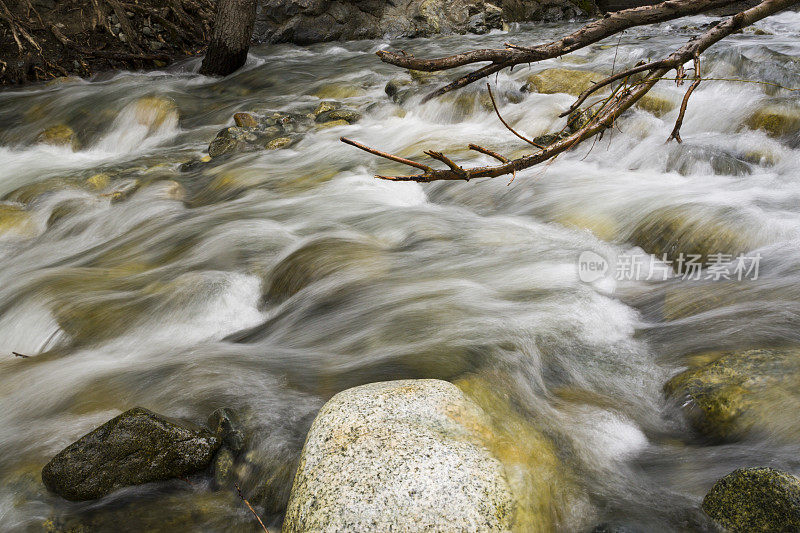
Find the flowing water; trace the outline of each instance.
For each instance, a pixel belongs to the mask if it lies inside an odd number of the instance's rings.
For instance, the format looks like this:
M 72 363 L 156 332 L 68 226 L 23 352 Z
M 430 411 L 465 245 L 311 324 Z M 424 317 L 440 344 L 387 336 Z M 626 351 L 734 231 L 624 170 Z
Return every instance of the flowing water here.
M 475 47 L 548 40 L 575 25 L 514 27 L 502 34 L 399 41 L 363 41 L 309 46 L 257 46 L 244 70 L 222 81 L 198 76 L 196 60 L 163 72 L 110 74 L 89 80 L 0 91 L 0 195 L 22 203 L 29 220 L 0 236 L 0 530 L 38 530 L 47 519 L 108 511 L 118 531 L 154 516 L 147 530 L 254 530 L 255 522 L 238 499 L 218 499 L 201 478 L 127 491 L 100 502 L 72 504 L 46 493 L 37 479 L 38 471 L 60 448 L 133 405 L 201 424 L 214 408 L 228 406 L 241 412 L 250 438 L 239 482 L 268 522 L 279 526 L 296 460 L 313 417 L 328 397 L 350 386 L 387 379 L 481 375 L 496 391 L 511 392 L 521 413 L 555 444 L 560 458 L 579 486 L 579 497 L 555 510 L 561 531 L 587 531 L 602 522 L 633 524 L 647 531 L 706 530 L 699 502 L 715 480 L 740 466 L 768 465 L 800 472 L 800 441 L 764 433 L 727 444 L 710 443 L 693 433 L 661 388 L 696 352 L 800 341 L 800 152 L 796 140 L 776 139 L 742 126 L 756 109 L 797 96 L 773 85 L 707 81 L 693 94 L 679 144 L 666 142 L 678 110 L 659 117 L 635 108 L 601 139 L 562 155 L 554 162 L 507 177 L 466 183 L 390 183 L 371 176 L 408 170 L 339 143 L 341 134 L 410 158 L 435 148 L 476 164 L 491 160 L 464 148 L 473 142 L 513 156 L 527 149 L 476 99 L 452 97 L 419 105 L 425 86 L 399 106 L 386 97 L 383 86 L 399 72 L 379 62 L 373 52 L 393 45 L 429 57 Z M 606 257 L 638 253 L 630 238 L 642 220 L 667 209 L 695 217 L 694 233 L 729 228 L 761 256 L 758 280 L 710 287 L 722 299 L 711 306 L 693 283 L 674 277 L 663 281 L 604 278 L 592 284 L 579 281 L 578 256 L 588 250 Z M 236 111 L 273 110 L 309 113 L 332 84 L 347 87 L 338 100 L 364 113 L 361 122 L 343 127 L 313 131 L 289 149 L 242 154 L 225 161 L 181 170 L 181 164 L 199 157 Z M 756 79 L 797 87 L 800 76 L 800 12 L 775 16 L 711 49 L 701 64 L 706 77 Z M 506 72 L 491 80 L 501 94 L 516 95 L 527 76 L 546 66 L 607 71 L 673 50 L 713 19 L 697 17 L 653 28 L 634 30 L 568 57 Z M 574 98 L 564 94 L 528 94 L 502 101 L 502 114 L 530 137 L 563 127 L 557 116 Z M 57 123 L 69 123 L 82 139 L 78 150 L 33 143 L 40 130 Z M 172 98 L 180 114 L 155 121 L 139 121 L 136 100 L 148 96 Z M 701 306 L 700 312 L 671 316 L 661 308 L 674 291 L 683 304 Z M 664 80 L 659 93 L 678 102 L 685 88 Z M 84 184 L 101 173 L 111 182 L 99 191 Z

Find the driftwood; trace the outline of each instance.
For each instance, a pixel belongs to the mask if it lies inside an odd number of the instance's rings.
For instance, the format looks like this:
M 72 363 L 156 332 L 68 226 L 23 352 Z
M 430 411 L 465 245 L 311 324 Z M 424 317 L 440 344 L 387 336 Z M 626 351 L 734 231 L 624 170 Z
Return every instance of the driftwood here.
M 502 118 L 492 95 L 492 102 L 501 121 L 514 135 L 538 148 L 537 152 L 515 159 L 509 159 L 487 148 L 470 145 L 470 149 L 486 154 L 500 161 L 499 165 L 464 168 L 439 151 L 429 150 L 424 154 L 445 164 L 447 169 L 439 169 L 387 153 L 346 138 L 340 139 L 345 143 L 375 155 L 421 170 L 421 174 L 400 176 L 375 176 L 387 180 L 427 182 L 439 180 L 469 180 L 475 178 L 491 178 L 511 174 L 549 160 L 613 126 L 614 122 L 672 70 L 678 72 L 675 78 L 680 85 L 686 77 L 685 63 L 695 62 L 693 80 L 683 99 L 675 126 L 669 139 L 681 142 L 680 131 L 690 96 L 700 83 L 699 57 L 707 49 L 726 37 L 764 18 L 797 4 L 799 0 L 763 0 L 760 4 L 727 18 L 693 39 L 664 59 L 645 64 L 640 64 L 608 77 L 583 92 L 561 116 L 566 116 L 579 111 L 590 95 L 615 82 L 621 82 L 606 99 L 583 110 L 591 118 L 575 132 L 543 148 L 512 129 Z M 426 71 L 440 71 L 488 61 L 489 65 L 481 67 L 426 96 L 429 99 L 469 84 L 514 65 L 551 59 L 578 50 L 631 27 L 662 22 L 733 4 L 731 0 L 670 0 L 656 5 L 625 10 L 610 14 L 557 41 L 531 47 L 507 44 L 505 49 L 476 50 L 437 59 L 419 59 L 404 53 L 378 51 L 381 60 L 403 68 Z

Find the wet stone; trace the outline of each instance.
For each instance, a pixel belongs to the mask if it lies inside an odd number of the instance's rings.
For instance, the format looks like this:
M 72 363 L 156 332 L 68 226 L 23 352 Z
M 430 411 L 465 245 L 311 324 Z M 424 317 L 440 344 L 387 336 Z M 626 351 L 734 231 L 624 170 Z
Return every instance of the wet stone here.
M 324 112 L 316 116 L 315 120 L 319 123 L 326 123 L 332 121 L 336 121 L 343 120 L 350 124 L 354 123 L 361 119 L 361 115 L 359 112 L 349 109 L 336 109 Z
M 221 441 L 206 431 L 189 429 L 169 421 L 154 413 L 142 408 L 135 408 L 123 413 L 84 436 L 57 454 L 42 470 L 42 480 L 49 490 L 69 500 L 81 501 L 100 498 L 124 487 L 191 475 L 207 468 Z
M 800 531 L 800 480 L 795 476 L 770 468 L 745 468 L 736 470 L 719 480 L 705 497 L 702 503 L 702 510 L 726 530 L 733 533 L 778 532 Z

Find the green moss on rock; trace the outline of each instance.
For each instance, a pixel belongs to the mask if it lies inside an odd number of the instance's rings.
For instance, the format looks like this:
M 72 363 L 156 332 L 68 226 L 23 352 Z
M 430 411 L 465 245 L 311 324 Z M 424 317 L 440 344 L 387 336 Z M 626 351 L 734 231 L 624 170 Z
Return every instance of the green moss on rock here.
M 690 422 L 700 432 L 714 439 L 729 440 L 742 436 L 755 427 L 775 435 L 793 438 L 798 437 L 797 425 L 791 417 L 800 407 L 800 348 L 776 348 L 772 349 L 756 349 L 733 352 L 712 353 L 705 357 L 698 355 L 697 359 L 713 359 L 711 363 L 682 372 L 671 379 L 665 386 L 665 392 L 683 403 Z
M 800 480 L 794 476 L 771 468 L 745 468 L 736 470 L 719 480 L 705 497 L 702 503 L 703 511 L 728 531 L 736 533 L 778 532 L 800 531 Z
M 597 82 L 605 78 L 606 76 L 597 72 L 573 69 L 551 68 L 530 76 L 527 78 L 527 82 L 522 88 L 523 91 L 530 92 L 535 92 L 546 94 L 567 93 L 574 96 L 577 96 Z

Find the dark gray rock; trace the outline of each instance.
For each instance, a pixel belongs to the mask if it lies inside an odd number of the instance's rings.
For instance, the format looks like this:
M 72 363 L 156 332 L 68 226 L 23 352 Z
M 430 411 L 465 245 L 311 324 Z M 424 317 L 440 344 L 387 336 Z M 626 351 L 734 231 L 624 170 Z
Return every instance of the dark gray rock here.
M 69 500 L 80 501 L 100 498 L 123 487 L 187 476 L 207 468 L 220 444 L 219 440 L 207 431 L 189 429 L 166 420 L 153 412 L 138 407 L 125 412 L 89 433 L 57 454 L 42 470 L 42 480 L 49 490 Z
M 237 454 L 243 450 L 245 442 L 245 436 L 237 415 L 231 409 L 225 408 L 221 408 L 214 411 L 208 418 L 207 425 L 219 440 L 228 448 L 233 452 Z
M 386 37 L 415 37 L 451 33 L 485 33 L 492 29 L 502 28 L 504 21 L 559 20 L 584 16 L 597 11 L 592 0 L 495 0 L 491 3 L 484 0 L 396 0 L 389 2 L 374 0 L 261 0 L 256 21 L 255 38 L 260 41 L 303 44 L 339 40 L 372 39 Z

